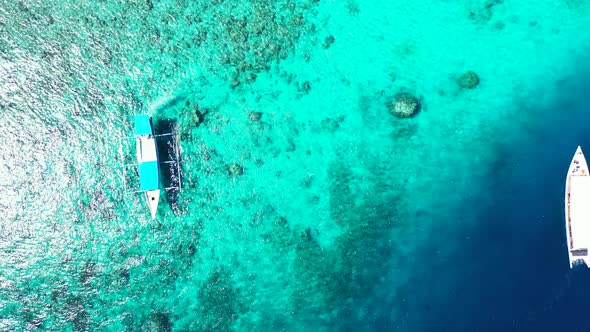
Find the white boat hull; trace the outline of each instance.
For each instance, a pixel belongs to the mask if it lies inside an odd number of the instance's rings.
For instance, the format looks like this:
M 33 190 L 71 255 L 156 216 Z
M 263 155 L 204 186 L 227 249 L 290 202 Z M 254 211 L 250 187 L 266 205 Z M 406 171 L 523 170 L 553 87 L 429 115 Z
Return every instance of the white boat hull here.
M 155 219 L 157 209 L 159 201 L 160 193 L 159 161 L 158 154 L 157 145 L 154 133 L 152 121 L 149 115 L 135 115 L 135 126 L 136 148 L 138 166 L 140 191 L 144 192 L 152 218 Z
M 565 216 L 566 234 L 569 259 L 571 268 L 580 263 L 584 263 L 588 267 L 590 267 L 590 258 L 589 254 L 590 244 L 590 174 L 586 160 L 579 145 L 578 147 L 569 168 L 566 180 L 565 193 Z

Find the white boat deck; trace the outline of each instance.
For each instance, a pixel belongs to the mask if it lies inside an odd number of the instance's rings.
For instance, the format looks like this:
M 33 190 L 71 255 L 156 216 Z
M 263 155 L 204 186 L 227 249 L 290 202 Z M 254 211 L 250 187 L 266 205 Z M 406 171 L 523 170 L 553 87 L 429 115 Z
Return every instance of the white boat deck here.
M 158 161 L 157 155 L 156 144 L 154 136 L 147 137 L 149 136 L 137 136 L 137 159 L 139 163 L 153 161 Z
M 590 196 L 590 176 L 572 176 L 570 186 L 570 214 L 572 234 L 576 235 L 573 237 L 575 247 L 581 247 L 590 248 L 590 206 L 589 202 Z
M 565 210 L 567 243 L 570 262 L 570 268 L 576 264 L 582 262 L 590 268 L 590 257 L 588 253 L 590 246 L 590 175 L 585 158 L 579 146 L 570 165 L 566 181 Z

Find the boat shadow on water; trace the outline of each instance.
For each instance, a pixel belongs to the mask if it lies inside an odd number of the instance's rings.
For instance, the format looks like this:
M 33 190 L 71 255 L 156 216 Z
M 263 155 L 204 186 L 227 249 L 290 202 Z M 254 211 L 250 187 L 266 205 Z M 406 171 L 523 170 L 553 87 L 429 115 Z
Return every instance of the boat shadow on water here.
M 158 137 L 157 147 L 160 164 L 160 173 L 162 184 L 165 189 L 167 199 L 174 214 L 178 215 L 180 211 L 178 206 L 179 192 L 182 184 L 181 157 L 180 151 L 177 150 L 180 148 L 179 136 L 177 135 L 178 129 L 177 121 L 172 119 L 158 119 L 154 127 L 155 135 L 168 135 Z

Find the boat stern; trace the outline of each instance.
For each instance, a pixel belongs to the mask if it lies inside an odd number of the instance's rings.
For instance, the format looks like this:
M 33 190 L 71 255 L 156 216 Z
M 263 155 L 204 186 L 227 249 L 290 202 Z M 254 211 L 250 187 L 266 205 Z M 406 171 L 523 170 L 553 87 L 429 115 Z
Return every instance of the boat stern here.
M 579 249 L 574 249 L 570 250 L 569 254 L 570 262 L 570 268 L 573 268 L 575 266 L 584 264 L 585 266 L 590 268 L 590 259 L 589 252 L 588 248 L 583 248 Z

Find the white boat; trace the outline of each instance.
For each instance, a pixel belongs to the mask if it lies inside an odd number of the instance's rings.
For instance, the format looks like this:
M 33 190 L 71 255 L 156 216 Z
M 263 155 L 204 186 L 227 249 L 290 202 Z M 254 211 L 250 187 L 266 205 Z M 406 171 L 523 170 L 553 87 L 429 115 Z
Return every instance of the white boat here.
M 572 268 L 576 265 L 583 263 L 590 268 L 590 258 L 589 254 L 590 242 L 590 175 L 587 163 L 579 145 L 568 170 L 566 181 L 565 196 L 565 216 L 567 243 L 570 266 Z
M 142 193 L 146 198 L 152 219 L 155 219 L 160 197 L 161 190 L 181 190 L 180 174 L 181 174 L 179 153 L 180 149 L 178 138 L 174 132 L 156 135 L 154 129 L 151 116 L 146 114 L 134 115 L 135 131 L 133 136 L 121 138 L 121 140 L 131 139 L 135 140 L 137 164 L 130 165 L 125 163 L 125 155 L 122 142 L 120 142 L 120 152 L 123 170 L 121 174 L 125 192 Z M 173 138 L 175 159 L 163 161 L 160 160 L 158 153 L 158 145 L 157 140 L 163 137 Z M 170 170 L 175 164 L 175 178 L 177 185 L 165 187 L 161 186 L 162 178 L 160 172 L 160 165 L 165 163 Z M 132 185 L 129 189 L 127 182 L 126 170 L 130 167 L 135 167 L 139 178 L 139 186 Z M 173 178 L 168 178 L 163 180 L 172 182 Z
M 160 191 L 160 178 L 159 161 L 155 135 L 153 129 L 152 121 L 150 116 L 144 114 L 135 116 L 135 130 L 137 157 L 140 185 L 140 191 L 144 192 L 152 218 L 155 219 L 157 208 L 159 203 Z

